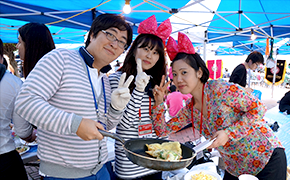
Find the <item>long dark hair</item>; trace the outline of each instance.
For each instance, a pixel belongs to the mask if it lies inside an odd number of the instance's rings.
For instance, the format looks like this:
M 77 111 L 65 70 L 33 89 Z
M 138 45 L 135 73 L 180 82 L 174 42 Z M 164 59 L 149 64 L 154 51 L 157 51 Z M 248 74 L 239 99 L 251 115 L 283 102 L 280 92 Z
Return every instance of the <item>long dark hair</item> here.
M 55 45 L 53 39 L 49 30 L 44 24 L 36 23 L 27 23 L 18 29 L 19 34 L 24 42 L 25 42 L 25 53 L 23 61 L 24 61 L 23 68 L 23 74 L 25 79 L 32 70 L 36 64 L 45 54 L 49 52 L 53 49 L 55 49 Z
M 150 69 L 149 69 L 144 72 L 148 75 L 151 75 L 153 78 L 150 79 L 151 85 L 151 87 L 153 87 L 160 84 L 162 76 L 166 74 L 166 65 L 165 58 L 164 45 L 162 39 L 154 35 L 150 34 L 141 34 L 137 36 L 137 37 L 134 41 L 127 54 L 124 61 L 123 66 L 117 71 L 126 72 L 126 79 L 131 75 L 137 76 L 137 71 L 136 66 L 137 66 L 134 53 L 136 52 L 137 48 L 149 47 L 149 49 L 153 50 L 156 46 L 156 49 L 159 54 L 159 58 L 155 65 Z M 134 88 L 135 88 L 135 80 L 133 80 L 129 87 L 131 93 L 132 93 Z
M 190 66 L 197 71 L 198 71 L 200 67 L 203 73 L 202 77 L 200 79 L 202 83 L 206 83 L 209 78 L 209 72 L 208 68 L 207 68 L 205 63 L 202 59 L 199 54 L 196 53 L 194 54 L 180 53 L 179 52 L 173 60 L 171 66 L 177 61 L 179 60 L 183 60 L 185 62 Z
M 132 29 L 129 24 L 125 21 L 124 17 L 117 14 L 112 14 L 106 13 L 108 14 L 102 14 L 96 17 L 93 22 L 86 41 L 85 43 L 85 47 L 89 47 L 88 46 L 90 43 L 90 36 L 93 34 L 94 39 L 97 35 L 99 31 L 108 29 L 109 28 L 114 27 L 120 30 L 121 31 L 127 31 L 127 46 L 126 50 L 129 47 L 132 41 L 132 38 L 133 34 Z

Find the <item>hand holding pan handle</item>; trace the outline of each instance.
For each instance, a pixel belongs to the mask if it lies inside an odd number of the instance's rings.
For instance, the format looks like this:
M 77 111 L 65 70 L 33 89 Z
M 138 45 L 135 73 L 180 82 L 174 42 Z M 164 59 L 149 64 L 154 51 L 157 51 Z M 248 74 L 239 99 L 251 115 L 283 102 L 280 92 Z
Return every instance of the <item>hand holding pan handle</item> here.
M 114 139 L 120 141 L 123 145 L 125 142 L 125 140 L 116 134 L 112 133 L 102 130 L 98 129 L 99 132 L 104 136 L 106 136 Z

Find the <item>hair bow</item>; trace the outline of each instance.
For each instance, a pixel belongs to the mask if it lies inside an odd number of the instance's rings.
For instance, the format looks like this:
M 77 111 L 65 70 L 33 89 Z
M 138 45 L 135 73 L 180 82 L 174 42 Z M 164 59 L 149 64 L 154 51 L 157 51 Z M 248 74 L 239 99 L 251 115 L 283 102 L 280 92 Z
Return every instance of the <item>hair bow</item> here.
M 153 15 L 148 18 L 140 23 L 137 32 L 140 34 L 152 34 L 157 36 L 163 40 L 164 42 L 168 38 L 172 31 L 172 29 L 171 24 L 169 19 L 166 20 L 160 24 L 158 28 L 157 27 L 157 23 L 155 15 Z
M 178 45 L 177 42 L 170 36 L 167 42 L 167 46 L 166 47 L 168 56 L 170 57 L 170 60 L 173 60 L 176 56 L 178 53 L 183 52 L 189 54 L 195 54 L 195 50 L 192 44 L 192 43 L 188 37 L 184 34 L 180 32 L 178 32 Z

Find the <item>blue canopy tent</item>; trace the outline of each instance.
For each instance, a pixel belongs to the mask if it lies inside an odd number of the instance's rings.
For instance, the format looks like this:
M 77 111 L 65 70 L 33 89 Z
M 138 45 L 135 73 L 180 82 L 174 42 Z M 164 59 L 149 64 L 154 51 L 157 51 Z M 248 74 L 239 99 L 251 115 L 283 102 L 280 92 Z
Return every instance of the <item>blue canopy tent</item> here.
M 267 39 L 258 39 L 260 40 L 248 41 L 237 41 L 233 42 L 233 47 L 236 48 L 246 51 L 251 51 L 254 49 L 264 54 L 265 54 L 266 44 Z M 277 54 L 283 55 L 287 55 L 290 54 L 289 50 L 290 50 L 289 38 L 277 38 L 275 39 L 277 43 L 274 44 L 273 47 L 277 52 Z M 281 52 L 280 50 L 281 48 Z
M 50 29 L 56 44 L 57 43 L 82 43 L 84 40 L 84 36 L 89 29 L 94 18 L 95 17 L 103 13 L 114 13 L 121 14 L 126 0 L 101 0 L 97 1 L 87 0 L 61 0 L 63 1 L 55 0 L 44 1 L 34 0 L 0 0 L 0 36 L 3 42 L 10 42 L 17 43 L 17 29 L 28 22 L 37 22 L 46 24 Z M 127 21 L 133 26 L 134 36 L 137 36 L 137 27 L 140 22 L 154 14 L 159 22 L 161 22 L 167 19 L 172 15 L 169 12 L 173 9 L 182 8 L 189 0 L 171 1 L 164 0 L 154 1 L 135 0 L 130 3 L 133 10 L 130 14 L 124 14 Z
M 55 44 L 68 43 L 75 43 L 80 44 L 84 42 L 84 35 L 86 34 L 87 30 L 75 29 L 71 28 L 67 28 L 56 26 L 48 25 L 49 29 L 52 34 Z M 17 29 L 28 22 L 24 21 L 9 19 L 1 18 L 3 19 L 0 19 L 1 24 L 0 37 L 4 43 L 16 43 L 18 42 L 17 35 Z
M 289 37 L 290 0 L 277 0 L 273 1 L 267 0 L 183 0 L 176 1 L 172 0 L 133 0 L 129 2 L 133 11 L 129 14 L 123 14 L 128 22 L 132 25 L 134 32 L 134 38 L 137 34 L 137 28 L 140 22 L 152 15 L 155 14 L 159 23 L 170 17 L 173 28 L 172 38 L 177 39 L 177 32 L 181 31 L 185 33 L 189 36 L 193 43 L 197 43 L 201 54 L 207 54 L 206 49 L 207 45 L 213 43 L 220 43 L 217 47 L 233 49 L 240 48 L 224 42 L 238 42 L 249 41 L 252 30 L 257 36 L 257 40 L 268 38 L 273 38 L 277 41 Z M 82 43 L 84 35 L 88 31 L 94 17 L 102 13 L 116 13 L 121 14 L 126 0 L 101 0 L 97 1 L 87 0 L 51 0 L 47 1 L 33 0 L 0 0 L 0 37 L 5 42 L 17 42 L 17 29 L 22 25 L 28 22 L 38 22 L 47 24 L 52 32 L 54 39 L 57 44 L 62 43 Z M 255 49 L 255 44 L 252 49 L 248 50 L 244 49 L 245 53 Z M 282 54 L 283 47 L 278 51 Z
M 251 51 L 255 50 L 260 52 L 263 54 L 265 54 L 266 47 L 266 43 L 267 39 L 257 39 L 259 40 L 249 41 L 235 41 L 233 42 L 231 47 L 224 47 L 220 46 L 215 52 L 216 55 L 245 55 L 249 54 L 249 51 Z M 290 53 L 290 38 L 275 38 L 276 43 L 274 43 L 273 48 L 276 51 L 277 55 L 289 55 Z
M 289 38 L 290 34 L 290 20 L 290 0 L 277 0 L 273 1 L 267 0 L 221 0 L 217 1 L 207 0 L 195 0 L 188 3 L 193 5 L 184 8 L 176 14 L 171 17 L 171 22 L 176 23 L 174 27 L 174 32 L 181 31 L 185 33 L 191 38 L 192 42 L 199 43 L 203 43 L 202 47 L 206 55 L 206 44 L 226 42 L 238 42 L 249 41 L 251 36 L 252 32 L 257 36 L 257 40 L 268 38 L 274 38 L 275 43 L 284 38 Z M 225 49 L 229 48 L 230 51 L 235 52 L 240 50 L 233 50 L 234 46 L 220 46 Z M 254 48 L 246 50 L 247 52 L 258 49 L 254 45 Z M 281 54 L 283 49 L 279 49 Z M 251 42 L 255 44 L 255 40 Z

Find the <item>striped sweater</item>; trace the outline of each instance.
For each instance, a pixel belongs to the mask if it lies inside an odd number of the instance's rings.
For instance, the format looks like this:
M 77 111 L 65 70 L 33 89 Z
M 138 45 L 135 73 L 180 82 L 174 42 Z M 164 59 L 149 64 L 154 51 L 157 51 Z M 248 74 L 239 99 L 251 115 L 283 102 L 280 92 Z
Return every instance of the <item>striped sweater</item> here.
M 133 138 L 138 138 L 138 125 L 140 124 L 139 117 L 139 110 L 141 107 L 141 120 L 144 124 L 148 123 L 152 123 L 151 118 L 149 114 L 149 97 L 146 93 L 138 91 L 134 89 L 131 95 L 131 98 L 125 110 L 122 118 L 116 129 L 116 133 L 125 140 Z M 134 164 L 126 157 L 124 149 L 122 147 L 122 143 L 115 141 L 115 158 L 116 156 L 115 170 L 118 177 L 124 179 L 133 179 L 155 173 L 157 173 L 157 171 L 145 168 Z M 110 82 L 112 89 L 116 89 L 118 87 L 118 83 L 121 75 L 121 71 L 117 71 L 117 72 L 109 76 Z M 157 138 L 157 137 L 153 128 L 152 138 Z M 153 107 L 155 99 L 151 98 L 151 106 Z
M 96 173 L 103 165 L 107 160 L 107 153 L 106 138 L 100 141 L 99 140 L 83 141 L 76 133 L 82 118 L 86 118 L 102 122 L 107 125 L 107 130 L 113 129 L 117 124 L 122 115 L 122 111 L 117 111 L 110 107 L 111 97 L 111 89 L 108 77 L 104 75 L 104 81 L 107 104 L 107 119 L 104 115 L 104 104 L 103 91 L 97 100 L 99 108 L 100 116 L 96 115 L 93 96 L 84 61 L 77 50 L 56 49 L 44 56 L 37 64 L 27 78 L 23 85 L 17 100 L 15 109 L 16 113 L 38 127 L 38 150 L 37 154 L 41 161 L 40 167 L 40 171 L 46 175 L 55 177 L 68 178 L 76 178 L 85 177 Z

